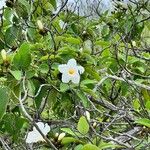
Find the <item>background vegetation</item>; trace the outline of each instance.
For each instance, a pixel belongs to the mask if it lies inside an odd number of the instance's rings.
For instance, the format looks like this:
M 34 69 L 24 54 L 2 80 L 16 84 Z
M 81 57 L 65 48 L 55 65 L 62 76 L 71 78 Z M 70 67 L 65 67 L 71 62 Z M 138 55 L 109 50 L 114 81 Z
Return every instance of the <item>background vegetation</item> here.
M 113 149 L 120 150 L 126 149 L 145 150 L 150 148 L 150 49 L 150 5 L 149 0 L 130 1 L 126 3 L 115 1 L 113 3 L 113 9 L 102 12 L 97 11 L 96 7 L 92 8 L 95 16 L 88 14 L 80 16 L 77 10 L 67 9 L 67 0 L 63 2 L 57 10 L 57 2 L 54 0 L 6 0 L 6 6 L 1 9 L 0 24 L 0 50 L 1 50 L 0 63 L 0 145 L 2 149 L 9 150 L 37 149 L 44 150 L 49 149 L 72 150 L 99 150 L 103 149 L 109 150 Z M 59 64 L 65 64 L 73 57 L 79 65 L 83 66 L 85 70 L 78 85 L 71 82 L 67 84 L 61 81 L 61 74 L 58 69 Z M 38 128 L 36 123 L 40 121 L 47 123 L 50 127 L 50 131 L 47 136 L 43 137 L 46 142 L 39 142 L 32 144 L 26 144 L 26 138 L 27 134 L 34 126 Z M 64 138 L 58 140 L 60 133 L 66 133 Z

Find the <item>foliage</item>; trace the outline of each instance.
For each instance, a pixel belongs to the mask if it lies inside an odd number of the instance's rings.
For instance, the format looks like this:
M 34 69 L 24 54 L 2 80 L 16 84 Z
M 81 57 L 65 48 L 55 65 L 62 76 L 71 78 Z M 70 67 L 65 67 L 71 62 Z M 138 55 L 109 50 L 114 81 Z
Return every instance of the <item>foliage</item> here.
M 132 4 L 124 5 L 120 2 L 115 4 L 115 9 L 111 14 L 107 11 L 102 14 L 96 14 L 100 16 L 93 19 L 85 16 L 80 16 L 61 7 L 60 11 L 53 13 L 56 6 L 56 1 L 40 0 L 7 0 L 6 7 L 2 9 L 2 15 L 0 23 L 0 51 L 5 50 L 7 53 L 6 59 L 0 55 L 0 146 L 6 149 L 30 149 L 59 149 L 90 150 L 107 149 L 149 149 L 150 137 L 149 139 L 150 129 L 150 30 L 150 4 L 148 0 L 141 0 Z M 80 77 L 80 84 L 75 84 L 71 82 L 67 83 L 63 83 L 61 79 L 62 75 L 59 71 L 58 66 L 62 64 L 66 64 L 72 58 L 76 60 L 78 64 L 84 67 L 85 71 Z M 47 136 L 43 136 L 45 141 L 32 144 L 27 144 L 25 141 L 27 135 L 33 126 L 39 131 L 37 124 L 35 123 L 39 121 L 47 123 L 50 127 L 50 131 Z

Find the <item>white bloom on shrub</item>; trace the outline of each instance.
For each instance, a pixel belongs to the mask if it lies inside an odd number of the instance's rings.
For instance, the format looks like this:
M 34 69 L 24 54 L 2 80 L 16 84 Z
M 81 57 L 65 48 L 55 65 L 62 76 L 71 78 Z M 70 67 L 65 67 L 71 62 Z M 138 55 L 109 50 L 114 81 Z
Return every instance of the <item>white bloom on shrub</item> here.
M 62 82 L 65 83 L 69 83 L 67 82 L 71 81 L 76 84 L 78 84 L 80 81 L 80 73 L 81 75 L 84 71 L 84 68 L 82 66 L 78 66 L 75 59 L 70 59 L 67 64 L 63 64 L 58 66 L 58 70 L 62 73 Z
M 27 136 L 26 139 L 26 143 L 35 143 L 41 141 L 45 141 L 42 136 L 39 132 L 35 127 L 33 127 L 33 131 L 30 131 Z M 50 130 L 50 126 L 46 123 L 45 125 L 43 122 L 40 122 L 36 123 L 39 128 L 44 135 L 46 136 Z
M 6 0 L 0 0 L 0 9 L 1 9 L 6 6 L 5 5 Z

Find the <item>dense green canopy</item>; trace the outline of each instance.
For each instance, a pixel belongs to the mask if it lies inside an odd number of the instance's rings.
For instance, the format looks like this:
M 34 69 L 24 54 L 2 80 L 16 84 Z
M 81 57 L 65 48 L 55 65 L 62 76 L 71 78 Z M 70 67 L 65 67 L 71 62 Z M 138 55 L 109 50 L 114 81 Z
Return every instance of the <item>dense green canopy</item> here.
M 115 2 L 114 6 L 114 10 L 99 13 L 99 11 L 94 12 L 97 17 L 81 16 L 75 11 L 66 9 L 67 1 L 64 1 L 58 10 L 56 0 L 7 0 L 5 7 L 1 8 L 0 25 L 0 49 L 1 53 L 0 58 L 0 148 L 7 150 L 25 150 L 27 149 L 44 150 L 113 150 L 134 149 L 141 150 L 149 150 L 150 146 L 150 5 L 149 0 L 130 1 L 129 3 Z

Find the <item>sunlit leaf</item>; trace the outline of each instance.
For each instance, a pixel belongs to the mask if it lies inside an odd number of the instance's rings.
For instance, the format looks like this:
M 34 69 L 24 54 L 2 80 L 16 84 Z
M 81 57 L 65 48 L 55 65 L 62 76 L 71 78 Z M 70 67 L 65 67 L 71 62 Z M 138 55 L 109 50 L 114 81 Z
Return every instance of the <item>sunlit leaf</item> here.
M 15 66 L 19 69 L 23 69 L 23 70 L 27 69 L 30 65 L 31 61 L 30 46 L 29 43 L 23 43 L 14 57 L 13 61 Z
M 150 119 L 144 118 L 140 119 L 139 119 L 134 122 L 136 123 L 150 128 Z
M 88 133 L 89 129 L 89 125 L 85 117 L 83 116 L 81 117 L 80 117 L 77 127 L 78 131 L 82 134 L 84 135 Z
M 81 150 L 100 150 L 96 145 L 90 144 L 86 144 L 86 146 L 85 144 Z

